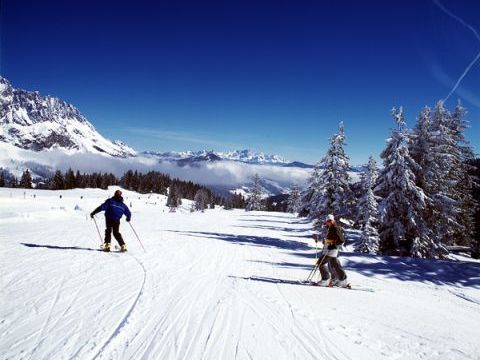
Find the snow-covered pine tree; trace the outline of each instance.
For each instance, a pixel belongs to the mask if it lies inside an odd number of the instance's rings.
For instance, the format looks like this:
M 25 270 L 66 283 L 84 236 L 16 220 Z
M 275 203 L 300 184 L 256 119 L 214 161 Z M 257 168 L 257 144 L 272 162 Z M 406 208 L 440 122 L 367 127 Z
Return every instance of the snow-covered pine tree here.
M 379 244 L 380 240 L 378 231 L 376 226 L 373 221 L 369 220 L 365 224 L 362 229 L 359 245 L 355 247 L 355 251 L 364 253 L 377 254 L 379 251 Z M 368 193 L 373 201 L 375 197 L 372 190 L 369 190 Z
M 410 140 L 408 146 L 409 151 L 411 156 L 415 161 L 419 165 L 415 172 L 417 180 L 417 185 L 422 188 L 424 192 L 428 190 L 427 185 L 427 176 L 434 162 L 433 159 L 432 149 L 434 145 L 431 121 L 431 110 L 429 107 L 425 106 L 421 111 L 419 115 L 415 126 L 410 136 Z
M 178 191 L 174 185 L 170 185 L 168 193 L 167 201 L 166 205 L 169 207 L 171 212 L 175 212 L 177 208 L 181 203 L 181 200 L 179 196 Z
M 409 136 L 402 110 L 393 108 L 392 113 L 397 126 L 392 132 L 391 136 L 387 141 L 387 145 L 381 155 L 384 165 L 378 179 L 376 190 L 382 198 L 380 206 L 380 226 L 379 230 L 380 240 L 380 252 L 387 255 L 407 255 L 417 257 L 432 257 L 433 242 L 430 236 L 430 232 L 423 218 L 423 214 L 425 207 L 425 196 L 423 190 L 416 185 L 416 177 L 414 172 L 418 171 L 418 166 L 410 155 L 407 146 Z
M 376 162 L 372 156 L 370 156 L 366 171 L 362 173 L 360 186 L 363 194 L 358 203 L 357 210 L 357 215 L 356 222 L 360 227 L 362 231 L 361 240 L 354 250 L 365 253 L 377 253 L 379 246 L 379 236 L 376 226 L 377 228 L 379 222 L 378 217 L 378 205 L 377 200 L 373 192 L 378 176 L 378 171 Z
M 427 156 L 423 155 L 425 170 L 425 191 L 432 203 L 431 210 L 426 218 L 427 223 L 433 232 L 434 239 L 437 244 L 453 244 L 453 235 L 458 226 L 455 221 L 458 210 L 458 203 L 455 198 L 458 198 L 455 193 L 455 185 L 457 181 L 455 174 L 461 166 L 461 154 L 459 149 L 456 145 L 451 128 L 451 115 L 445 107 L 443 102 L 439 101 L 436 105 L 432 114 L 430 130 L 432 135 L 430 137 L 431 145 Z
M 300 212 L 302 203 L 301 194 L 299 187 L 295 183 L 292 187 L 288 198 L 287 211 L 291 213 L 296 213 Z
M 209 195 L 205 189 L 199 189 L 196 193 L 194 197 L 195 210 L 203 212 L 208 206 L 209 199 Z
M 477 246 L 478 239 L 475 239 L 475 209 L 478 205 L 473 196 L 473 189 L 475 185 L 475 180 L 472 175 L 475 156 L 472 148 L 465 136 L 465 130 L 468 126 L 468 122 L 464 119 L 466 112 L 459 101 L 451 115 L 450 128 L 455 146 L 458 150 L 460 158 L 458 168 L 452 168 L 452 177 L 456 183 L 454 190 L 454 197 L 457 202 L 456 226 L 452 235 L 453 241 L 459 245 L 469 245 L 473 248 Z
M 367 195 L 368 189 L 374 189 L 378 178 L 378 169 L 377 164 L 374 158 L 370 155 L 365 171 L 361 173 L 359 186 L 362 195 L 360 197 L 357 203 L 355 222 L 357 226 L 361 228 L 365 223 L 365 209 L 368 208 Z
M 299 213 L 300 216 L 307 216 L 307 215 L 311 218 L 315 217 L 313 213 L 312 204 L 313 206 L 313 199 L 315 199 L 322 190 L 320 186 L 320 178 L 322 171 L 320 162 L 315 165 L 311 175 L 307 181 L 307 186 L 302 195 L 302 200 L 301 209 Z
M 319 177 L 316 181 L 317 190 L 313 195 L 310 201 L 311 216 L 322 219 L 329 214 L 334 214 L 337 219 L 344 218 L 350 218 L 354 216 L 354 196 L 350 186 L 350 177 L 348 173 L 349 167 L 349 159 L 344 150 L 345 142 L 345 134 L 343 122 L 339 122 L 339 132 L 333 135 L 330 140 L 330 146 L 325 157 L 320 162 L 319 167 L 321 170 Z
M 248 199 L 246 207 L 247 212 L 248 211 L 255 211 L 262 210 L 263 208 L 262 199 L 262 195 L 260 183 L 260 178 L 258 174 L 255 174 L 254 179 L 254 183 L 252 191 L 249 198 Z
M 443 257 L 447 255 L 448 251 L 444 245 L 448 231 L 450 219 L 452 216 L 453 201 L 449 195 L 448 190 L 448 180 L 446 174 L 448 167 L 448 151 L 446 154 L 450 142 L 445 126 L 440 126 L 443 130 L 435 130 L 433 124 L 431 108 L 425 107 L 420 113 L 417 119 L 417 123 L 409 137 L 408 149 L 412 157 L 418 166 L 414 171 L 416 178 L 416 184 L 423 190 L 425 197 L 425 206 L 423 212 L 423 218 L 427 226 L 431 232 L 430 236 L 433 244 L 429 257 Z M 438 103 L 433 114 L 433 118 L 437 121 L 442 122 L 448 115 L 442 103 Z

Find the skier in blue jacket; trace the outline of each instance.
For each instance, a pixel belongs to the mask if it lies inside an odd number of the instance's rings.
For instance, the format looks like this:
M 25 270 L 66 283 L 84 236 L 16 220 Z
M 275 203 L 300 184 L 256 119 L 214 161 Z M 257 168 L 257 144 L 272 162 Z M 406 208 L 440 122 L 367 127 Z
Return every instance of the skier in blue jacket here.
M 123 252 L 127 251 L 125 243 L 119 231 L 120 221 L 121 217 L 125 214 L 127 223 L 131 220 L 131 213 L 128 207 L 124 204 L 121 190 L 116 190 L 113 197 L 107 200 L 90 214 L 91 218 L 93 218 L 95 214 L 105 210 L 106 227 L 105 234 L 105 240 L 103 250 L 109 253 L 110 249 L 111 237 L 112 230 L 115 238 L 121 247 L 121 251 Z

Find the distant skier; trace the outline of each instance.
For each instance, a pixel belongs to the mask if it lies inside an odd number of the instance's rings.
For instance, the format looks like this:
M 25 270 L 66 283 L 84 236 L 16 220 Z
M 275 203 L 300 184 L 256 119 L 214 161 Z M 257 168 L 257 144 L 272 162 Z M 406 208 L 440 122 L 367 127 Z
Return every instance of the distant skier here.
M 116 190 L 113 197 L 107 200 L 90 214 L 91 218 L 96 214 L 102 211 L 105 211 L 106 226 L 105 235 L 105 241 L 103 249 L 106 253 L 110 251 L 111 236 L 112 230 L 115 238 L 121 247 L 121 251 L 123 252 L 127 251 L 125 243 L 119 231 L 120 221 L 121 217 L 125 214 L 127 223 L 131 220 L 131 213 L 128 207 L 124 204 L 121 190 Z
M 338 247 L 344 243 L 343 229 L 335 223 L 334 215 L 331 214 L 327 216 L 325 223 L 328 229 L 326 239 L 322 241 L 323 243 L 323 249 L 317 263 L 321 274 L 321 279 L 317 284 L 321 286 L 333 286 L 346 287 L 348 286 L 346 274 L 341 265 L 338 259 Z M 318 240 L 318 234 L 314 234 L 314 238 L 317 243 Z

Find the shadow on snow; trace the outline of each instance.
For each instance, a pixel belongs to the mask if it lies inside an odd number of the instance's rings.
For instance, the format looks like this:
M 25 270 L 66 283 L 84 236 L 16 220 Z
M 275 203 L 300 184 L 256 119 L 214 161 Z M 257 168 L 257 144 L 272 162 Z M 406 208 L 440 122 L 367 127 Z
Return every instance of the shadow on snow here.
M 21 243 L 21 245 L 32 248 L 44 248 L 58 250 L 73 250 L 94 251 L 101 251 L 100 249 L 88 248 L 84 247 L 68 246 L 45 245 L 36 244 L 28 243 Z
M 275 247 L 273 248 L 292 250 L 294 251 L 307 250 L 311 247 L 302 242 L 291 240 L 281 240 L 281 239 L 263 236 L 243 235 L 238 235 L 223 233 L 188 231 L 183 231 L 167 230 L 169 231 L 178 233 L 192 237 L 200 237 L 212 239 L 216 239 L 228 242 L 244 245 L 248 245 L 264 247 Z
M 350 252 L 341 252 L 339 258 L 347 271 L 355 272 L 368 277 L 373 277 L 377 276 L 404 281 L 412 281 L 426 283 L 431 283 L 437 285 L 447 285 L 480 288 L 480 263 L 465 261 L 439 260 L 427 259 L 417 259 L 406 257 L 380 256 Z M 309 268 L 305 264 L 283 263 L 271 263 L 274 265 L 282 267 L 299 268 Z M 309 252 L 297 252 L 293 255 L 305 258 L 314 259 L 316 254 Z
M 274 226 L 262 225 L 248 225 L 250 226 L 242 225 L 233 225 L 234 227 L 245 228 L 255 228 L 269 230 L 279 231 L 300 233 L 310 231 L 309 229 L 301 229 L 303 228 L 298 229 L 287 227 Z M 310 235 L 308 235 L 309 238 L 313 237 Z

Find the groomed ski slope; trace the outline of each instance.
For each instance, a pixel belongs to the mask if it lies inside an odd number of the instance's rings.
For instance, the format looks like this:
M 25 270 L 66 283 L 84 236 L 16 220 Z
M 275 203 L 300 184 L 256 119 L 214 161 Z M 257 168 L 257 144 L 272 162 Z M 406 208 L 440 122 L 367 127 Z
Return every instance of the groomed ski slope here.
M 163 196 L 140 195 L 125 191 L 124 196 L 133 213 L 132 222 L 146 249 L 144 253 L 128 224 L 122 221 L 121 229 L 129 250 L 127 254 L 98 252 L 99 239 L 93 221 L 86 215 L 113 193 L 113 187 L 109 191 L 97 190 L 45 191 L 0 189 L 0 359 L 339 359 L 480 359 L 479 327 L 480 321 L 480 263 L 460 256 L 454 261 L 435 261 L 366 256 L 348 252 L 341 256 L 353 287 L 373 288 L 374 292 L 321 288 L 294 283 L 306 278 L 315 258 L 309 224 L 288 214 L 259 212 L 208 210 L 204 213 L 190 213 L 188 200 L 177 213 L 168 213 Z M 103 232 L 103 216 L 97 216 L 98 225 Z

